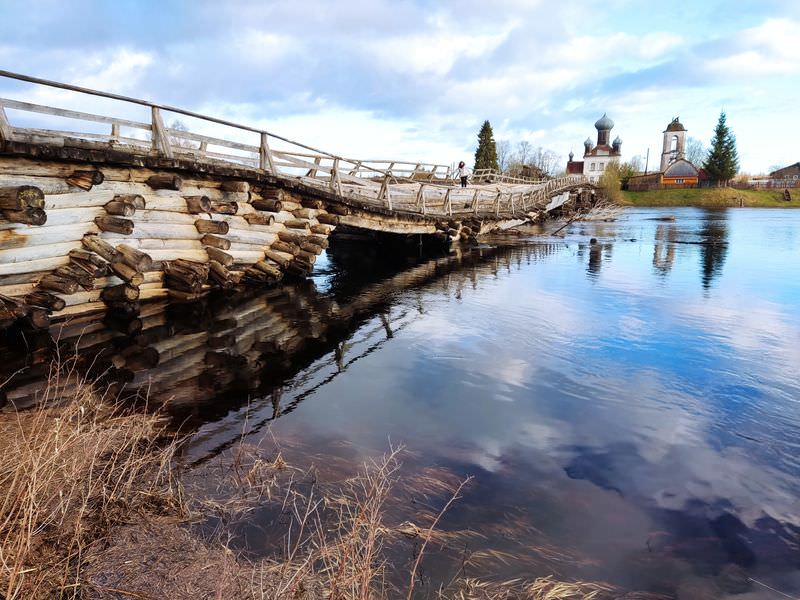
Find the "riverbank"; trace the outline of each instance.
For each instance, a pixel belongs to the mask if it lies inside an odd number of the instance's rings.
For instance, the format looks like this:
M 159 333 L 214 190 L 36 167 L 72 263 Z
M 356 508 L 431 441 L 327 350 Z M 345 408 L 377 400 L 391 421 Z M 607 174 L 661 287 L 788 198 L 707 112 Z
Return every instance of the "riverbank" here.
M 792 201 L 786 202 L 783 198 L 783 192 L 776 190 L 742 190 L 730 188 L 702 188 L 696 189 L 655 190 L 642 192 L 621 191 L 622 197 L 621 204 L 630 206 L 647 207 L 685 206 L 712 208 L 733 207 L 786 208 L 800 208 L 800 190 L 792 190 Z
M 511 597 L 552 600 L 582 598 L 605 600 L 630 597 L 623 590 L 605 583 L 561 582 L 549 576 L 501 583 L 460 575 L 444 587 L 430 589 L 430 574 L 422 575 L 426 557 L 460 548 L 473 532 L 440 529 L 440 519 L 472 481 L 406 474 L 402 468 L 403 449 L 391 448 L 385 455 L 347 466 L 349 473 L 337 480 L 324 480 L 318 467 L 300 469 L 287 464 L 276 443 L 238 444 L 197 467 L 185 465 L 180 457 L 184 436 L 171 435 L 162 417 L 121 405 L 70 373 L 55 372 L 43 393 L 41 408 L 0 414 L 0 493 L 8 500 L 0 505 L 0 591 L 6 599 L 108 599 L 271 598 L 356 600 L 413 597 L 417 592 L 439 600 L 468 596 L 488 600 Z M 258 530 L 257 553 L 240 539 L 254 513 L 273 513 L 272 527 Z M 64 379 L 72 380 L 69 397 L 57 396 Z M 397 506 L 416 507 L 401 520 L 394 517 Z

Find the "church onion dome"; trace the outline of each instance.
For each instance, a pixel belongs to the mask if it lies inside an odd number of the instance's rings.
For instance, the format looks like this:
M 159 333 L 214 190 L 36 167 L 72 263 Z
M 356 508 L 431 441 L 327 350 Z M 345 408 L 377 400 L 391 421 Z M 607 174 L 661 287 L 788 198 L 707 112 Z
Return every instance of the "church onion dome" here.
M 571 151 L 570 150 L 568 157 L 569 155 L 569 161 L 572 162 L 574 157 L 574 153 Z
M 614 121 L 612 120 L 605 113 L 595 124 L 595 128 L 600 131 L 605 130 L 611 130 L 615 125 Z
M 668 132 L 682 131 L 686 131 L 685 127 L 679 122 L 679 117 L 675 117 L 667 127 L 666 130 Z
M 584 143 L 584 146 L 591 147 L 593 143 L 593 142 L 590 137 L 589 139 L 588 136 Z
M 621 138 L 618 135 L 614 140 L 613 142 L 613 146 L 621 146 L 622 142 Z

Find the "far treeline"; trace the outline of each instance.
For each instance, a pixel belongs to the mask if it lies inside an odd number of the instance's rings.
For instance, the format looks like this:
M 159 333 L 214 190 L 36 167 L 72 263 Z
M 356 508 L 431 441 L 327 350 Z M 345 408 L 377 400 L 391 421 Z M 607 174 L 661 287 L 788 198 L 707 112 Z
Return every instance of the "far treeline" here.
M 552 150 L 536 147 L 526 141 L 519 141 L 514 145 L 508 140 L 495 141 L 491 123 L 485 120 L 478 134 L 478 144 L 475 154 L 474 170 L 492 169 L 509 175 L 539 177 L 556 176 L 564 173 L 560 155 Z M 720 186 L 725 186 L 738 174 L 739 160 L 736 145 L 736 138 L 728 126 L 726 114 L 722 110 L 711 143 L 710 149 L 706 149 L 702 142 L 694 138 L 688 138 L 686 148 L 686 159 L 696 165 L 700 165 L 710 180 Z M 621 189 L 626 189 L 630 178 L 643 172 L 644 168 L 642 157 L 638 155 L 625 162 L 611 164 L 600 179 L 601 185 L 614 196 Z

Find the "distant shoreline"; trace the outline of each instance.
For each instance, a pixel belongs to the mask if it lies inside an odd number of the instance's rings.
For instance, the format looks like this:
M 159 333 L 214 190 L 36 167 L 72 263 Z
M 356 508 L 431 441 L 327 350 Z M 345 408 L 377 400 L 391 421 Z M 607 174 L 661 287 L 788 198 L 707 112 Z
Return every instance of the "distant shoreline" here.
M 732 207 L 793 208 L 800 208 L 800 189 L 791 190 L 792 198 L 790 202 L 783 201 L 783 190 L 757 190 L 726 188 L 701 188 L 693 189 L 657 190 L 641 192 L 622 191 L 621 204 L 625 206 L 651 207 L 670 206 L 687 206 L 713 208 Z

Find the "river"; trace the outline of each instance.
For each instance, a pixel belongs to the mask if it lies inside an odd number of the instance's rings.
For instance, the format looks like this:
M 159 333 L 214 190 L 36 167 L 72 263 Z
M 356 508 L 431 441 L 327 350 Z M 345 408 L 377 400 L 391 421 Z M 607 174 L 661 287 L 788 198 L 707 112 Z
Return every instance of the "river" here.
M 484 247 L 448 257 L 387 257 L 369 246 L 324 256 L 307 284 L 175 314 L 169 339 L 188 339 L 204 329 L 220 332 L 212 347 L 235 347 L 245 358 L 228 379 L 217 374 L 210 383 L 186 352 L 179 353 L 183 363 L 134 374 L 133 383 L 151 381 L 151 391 L 197 430 L 183 460 L 198 464 L 244 437 L 251 441 L 278 440 L 292 462 L 316 464 L 331 477 L 395 445 L 404 445 L 403 471 L 417 478 L 473 479 L 441 522 L 442 530 L 464 534 L 426 565 L 434 583 L 459 574 L 508 578 L 546 575 L 611 582 L 629 589 L 657 592 L 680 598 L 781 598 L 766 585 L 793 596 L 800 591 L 800 211 L 759 209 L 674 209 L 625 209 L 615 220 L 572 223 L 558 238 L 534 233 L 488 241 Z M 240 545 L 258 553 L 258 515 L 241 533 Z M 255 328 L 267 329 L 288 320 L 293 324 L 254 344 L 243 339 Z M 245 325 L 266 304 L 273 317 Z

